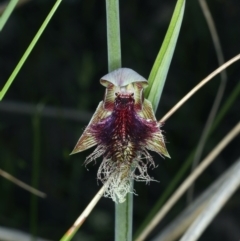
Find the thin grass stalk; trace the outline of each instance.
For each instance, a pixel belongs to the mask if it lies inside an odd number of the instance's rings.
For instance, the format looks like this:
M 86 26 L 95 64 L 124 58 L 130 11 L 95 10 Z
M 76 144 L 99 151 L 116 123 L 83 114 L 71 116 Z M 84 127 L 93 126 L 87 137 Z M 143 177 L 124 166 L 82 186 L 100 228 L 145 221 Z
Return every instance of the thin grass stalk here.
M 119 0 L 106 0 L 107 27 L 107 34 L 108 56 L 108 68 L 109 72 L 110 72 L 121 67 L 121 47 L 120 34 L 119 11 Z M 128 192 L 125 203 L 115 203 L 115 241 L 128 241 L 132 240 L 132 218 L 133 198 L 133 194 Z M 132 184 L 133 186 L 133 181 Z
M 173 206 L 186 191 L 191 185 L 193 181 L 195 181 L 209 165 L 213 162 L 216 157 L 234 138 L 239 135 L 240 129 L 240 123 L 237 123 L 236 125 L 223 139 L 207 156 L 199 165 L 194 171 L 194 172 L 190 174 L 180 186 L 169 199 L 165 205 L 162 208 L 155 216 L 149 224 L 136 239 L 136 241 L 140 241 L 145 240 L 145 239 L 152 231 L 156 226 L 165 216 Z
M 34 37 L 30 44 L 25 52 L 17 65 L 13 71 L 9 78 L 5 84 L 3 88 L 0 92 L 0 101 L 1 101 L 7 92 L 15 78 L 25 62 L 31 52 L 42 34 L 46 27 L 49 22 L 60 4 L 62 0 L 57 0 L 49 13 L 38 31 Z
M 70 241 L 84 222 L 95 206 L 101 198 L 105 191 L 105 184 L 98 192 L 95 196 L 90 202 L 83 212 L 81 214 L 74 223 L 64 235 L 60 240 L 61 241 Z
M 0 31 L 2 31 L 2 30 L 10 16 L 16 6 L 18 2 L 18 0 L 10 0 L 9 3 L 3 13 L 1 17 L 0 18 Z
M 42 198 L 45 198 L 46 196 L 46 194 L 34 188 L 18 179 L 13 176 L 7 172 L 3 171 L 5 170 L 0 169 L 0 176 L 1 176 L 10 181 L 16 185 L 28 191 L 33 194 Z
M 197 85 L 187 94 L 169 111 L 158 121 L 160 122 L 164 122 L 180 108 L 186 101 L 190 98 L 202 87 L 207 83 L 214 77 L 229 66 L 240 59 L 240 54 L 239 54 L 234 57 L 218 68 L 209 75 L 204 79 Z

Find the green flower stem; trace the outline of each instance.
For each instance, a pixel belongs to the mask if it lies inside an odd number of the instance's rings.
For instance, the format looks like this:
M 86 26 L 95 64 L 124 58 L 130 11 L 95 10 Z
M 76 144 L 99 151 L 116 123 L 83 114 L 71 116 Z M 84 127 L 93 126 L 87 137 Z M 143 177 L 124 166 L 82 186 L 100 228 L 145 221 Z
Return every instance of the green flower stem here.
M 110 72 L 116 69 L 121 68 L 121 50 L 120 33 L 119 12 L 119 4 L 118 0 L 106 0 L 106 5 L 107 25 L 107 36 L 108 56 L 108 68 L 109 72 Z
M 1 17 L 0 18 L 0 30 L 1 32 L 11 14 L 16 6 L 19 0 L 10 0 L 9 3 L 3 13 Z
M 125 202 L 120 204 L 115 204 L 115 241 L 131 241 L 132 239 L 132 227 L 133 199 L 133 195 L 132 193 L 128 193 Z M 133 181 L 132 184 L 133 186 Z
M 25 52 L 17 65 L 7 81 L 2 90 L 1 92 L 0 90 L 0 101 L 2 100 L 12 83 L 20 70 L 31 52 L 41 35 L 57 9 L 60 4 L 62 0 L 57 0 L 54 5 L 53 7 L 44 21 L 42 25 L 35 36 Z
M 110 72 L 121 67 L 121 46 L 120 35 L 119 12 L 119 4 L 118 0 L 106 0 L 107 27 L 107 33 L 108 55 L 108 68 L 109 72 Z M 133 198 L 132 194 L 128 194 L 125 202 L 120 204 L 115 204 L 115 241 L 128 241 L 132 240 L 132 216 Z M 132 184 L 133 186 L 133 181 Z

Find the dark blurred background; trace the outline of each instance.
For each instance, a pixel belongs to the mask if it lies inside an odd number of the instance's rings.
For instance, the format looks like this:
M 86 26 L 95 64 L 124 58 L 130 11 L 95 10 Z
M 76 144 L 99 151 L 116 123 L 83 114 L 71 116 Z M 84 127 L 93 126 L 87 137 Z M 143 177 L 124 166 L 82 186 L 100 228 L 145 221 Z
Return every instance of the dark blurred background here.
M 99 78 L 107 73 L 107 50 L 105 1 L 93 0 L 63 0 L 59 8 L 0 105 L 0 168 L 8 172 L 23 181 L 36 187 L 47 194 L 47 199 L 35 198 L 26 191 L 0 177 L 0 226 L 17 229 L 28 233 L 35 232 L 38 236 L 57 241 L 65 232 L 100 188 L 101 184 L 96 182 L 96 174 L 100 160 L 94 165 L 90 164 L 86 169 L 83 164 L 86 157 L 93 149 L 69 157 L 69 155 L 98 104 L 103 99 L 104 89 L 99 83 Z M 154 182 L 149 185 L 142 183 L 135 183 L 135 189 L 137 194 L 134 198 L 134 232 L 137 229 L 178 171 L 185 160 L 197 145 L 221 79 L 217 76 L 193 97 L 165 123 L 164 130 L 171 159 L 163 159 L 153 154 L 158 167 L 149 173 L 161 182 Z M 156 116 L 159 120 L 167 111 L 202 79 L 218 67 L 216 55 L 209 31 L 201 9 L 197 0 L 186 2 L 185 14 L 176 49 Z M 175 6 L 176 0 L 158 0 L 142 1 L 120 1 L 122 56 L 122 66 L 131 68 L 147 78 L 163 40 Z M 0 88 L 3 86 L 53 5 L 55 1 L 43 0 L 36 0 L 28 2 L 15 10 L 0 35 Z M 225 61 L 240 53 L 240 0 L 213 0 L 208 2 L 222 45 Z M 114 240 L 114 203 L 109 199 L 103 197 L 73 240 L 100 241 Z M 240 239 L 240 195 L 239 189 L 199 240 L 231 241 Z M 216 160 L 200 178 L 196 186 L 196 193 L 200 193 L 204 189 L 225 171 L 239 156 L 239 139 L 234 141 L 218 156 Z M 216 145 L 239 120 L 240 101 L 238 97 L 218 127 L 210 137 L 204 150 L 203 157 Z M 238 62 L 227 69 L 228 80 L 222 104 L 228 99 L 240 80 L 240 63 Z M 169 214 L 163 225 L 175 217 L 186 205 L 185 196 Z M 160 231 L 162 224 L 155 232 Z

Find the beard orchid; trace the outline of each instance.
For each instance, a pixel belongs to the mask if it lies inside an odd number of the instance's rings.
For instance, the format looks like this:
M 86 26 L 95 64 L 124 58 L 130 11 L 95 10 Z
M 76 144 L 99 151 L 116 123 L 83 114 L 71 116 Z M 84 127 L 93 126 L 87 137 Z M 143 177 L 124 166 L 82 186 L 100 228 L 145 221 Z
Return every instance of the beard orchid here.
M 144 98 L 143 91 L 148 85 L 148 81 L 131 69 L 125 68 L 120 68 L 102 77 L 100 83 L 106 88 L 104 100 L 100 102 L 90 122 L 84 131 L 71 154 L 80 152 L 97 145 L 96 149 L 86 159 L 86 164 L 96 160 L 98 157 L 103 156 L 103 160 L 99 168 L 97 175 L 98 179 L 106 186 L 104 196 L 112 198 L 116 202 L 124 202 L 127 193 L 134 191 L 131 185 L 131 180 L 142 181 L 148 182 L 154 180 L 149 175 L 147 171 L 148 167 L 155 167 L 155 164 L 148 150 L 153 151 L 162 156 L 170 157 L 167 151 L 161 129 L 161 124 L 157 122 L 152 107 L 151 102 Z

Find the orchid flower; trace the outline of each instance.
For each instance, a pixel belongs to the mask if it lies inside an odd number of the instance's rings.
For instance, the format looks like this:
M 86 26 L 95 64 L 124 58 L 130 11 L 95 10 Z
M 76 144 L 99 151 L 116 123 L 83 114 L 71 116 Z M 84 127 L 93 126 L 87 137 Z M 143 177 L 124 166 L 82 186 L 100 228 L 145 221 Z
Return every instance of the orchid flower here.
M 116 202 L 124 202 L 126 194 L 130 192 L 135 193 L 131 185 L 131 180 L 142 181 L 149 182 L 155 180 L 149 176 L 147 171 L 148 167 L 156 167 L 152 157 L 147 150 L 153 151 L 162 156 L 170 157 L 166 148 L 161 129 L 161 124 L 157 122 L 152 107 L 151 102 L 144 98 L 143 91 L 148 85 L 148 81 L 131 69 L 125 68 L 120 68 L 102 77 L 100 83 L 106 88 L 104 100 L 100 102 L 90 122 L 84 131 L 71 154 L 74 154 L 85 150 L 97 145 L 96 149 L 86 159 L 86 164 L 96 160 L 98 157 L 103 156 L 103 160 L 99 168 L 97 175 L 98 179 L 106 186 L 104 196 L 112 198 Z

